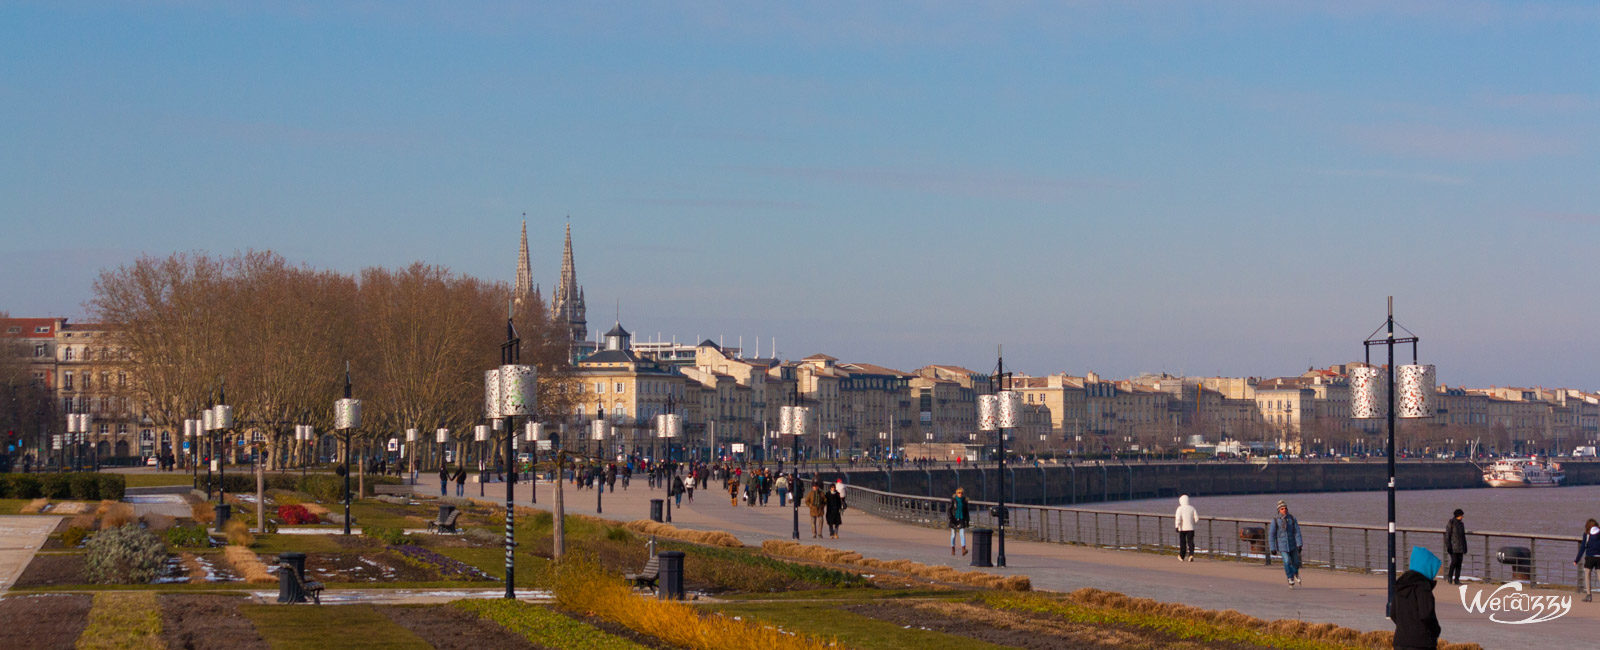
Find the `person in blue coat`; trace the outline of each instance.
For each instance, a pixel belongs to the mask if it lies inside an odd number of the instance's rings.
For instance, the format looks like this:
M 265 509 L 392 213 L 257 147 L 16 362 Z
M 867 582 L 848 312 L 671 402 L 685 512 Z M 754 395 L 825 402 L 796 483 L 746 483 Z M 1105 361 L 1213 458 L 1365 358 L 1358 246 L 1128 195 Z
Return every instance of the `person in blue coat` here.
M 1277 515 L 1271 522 L 1268 534 L 1269 552 L 1280 553 L 1289 587 L 1293 589 L 1301 583 L 1299 572 L 1301 564 L 1301 551 L 1303 547 L 1303 538 L 1297 520 L 1289 512 L 1285 501 L 1281 500 L 1277 502 Z
M 1574 565 L 1579 567 L 1583 570 L 1584 580 L 1584 602 L 1592 602 L 1592 585 L 1596 569 L 1600 569 L 1600 524 L 1594 519 L 1589 519 L 1586 523 L 1581 537 L 1577 556 L 1574 561 Z

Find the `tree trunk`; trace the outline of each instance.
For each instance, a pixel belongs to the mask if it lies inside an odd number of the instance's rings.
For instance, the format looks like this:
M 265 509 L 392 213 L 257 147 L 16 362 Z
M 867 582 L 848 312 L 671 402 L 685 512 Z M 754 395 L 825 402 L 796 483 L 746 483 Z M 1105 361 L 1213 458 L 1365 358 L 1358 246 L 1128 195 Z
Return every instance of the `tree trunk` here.
M 263 534 L 266 532 L 266 523 L 264 505 L 264 463 L 261 462 L 259 448 L 258 446 L 256 468 L 256 516 L 258 524 L 257 534 Z
M 552 559 L 559 562 L 564 554 L 565 541 L 564 528 L 564 505 L 562 472 L 563 464 L 563 455 L 559 450 L 556 454 L 555 489 L 555 498 L 553 528 L 553 544 Z

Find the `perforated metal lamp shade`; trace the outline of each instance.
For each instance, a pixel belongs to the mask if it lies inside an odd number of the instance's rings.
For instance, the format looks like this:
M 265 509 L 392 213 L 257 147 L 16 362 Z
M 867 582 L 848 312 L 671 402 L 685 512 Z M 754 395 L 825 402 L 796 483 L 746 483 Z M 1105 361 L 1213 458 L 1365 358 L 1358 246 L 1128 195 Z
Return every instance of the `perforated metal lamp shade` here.
M 543 439 L 544 427 L 541 423 L 533 422 L 526 422 L 524 429 L 524 433 L 526 441 L 530 442 L 534 442 Z
M 1350 397 L 1350 416 L 1355 419 L 1377 419 L 1386 417 L 1388 398 L 1386 374 L 1380 368 L 1372 366 L 1362 366 L 1349 369 Z
M 996 431 L 999 427 L 999 398 L 995 395 L 979 395 L 978 400 L 978 423 L 980 431 Z
M 500 386 L 500 405 L 499 412 L 501 416 L 529 416 L 535 414 L 537 407 L 537 369 L 532 365 L 506 364 L 499 368 Z
M 361 400 L 352 398 L 344 398 L 337 401 L 335 405 L 335 428 L 341 430 L 360 428 L 361 416 Z
M 436 443 L 443 444 L 449 441 L 449 430 L 446 428 L 439 428 L 435 430 Z
M 482 442 L 487 440 L 489 432 L 489 426 L 480 424 L 474 426 L 474 440 L 478 442 Z
M 1409 419 L 1428 418 L 1434 416 L 1434 403 L 1436 392 L 1436 383 L 1435 367 L 1429 363 L 1417 365 L 1401 365 L 1396 367 L 1396 417 Z
M 418 431 L 414 428 L 408 428 L 405 432 L 405 438 L 406 442 L 411 443 L 416 442 L 418 435 Z
M 501 389 L 500 370 L 497 368 L 484 371 L 484 398 L 483 409 L 485 418 L 500 418 L 501 398 Z
M 998 426 L 1002 429 L 1012 429 L 1021 426 L 1022 404 L 1022 395 L 1013 391 L 1003 391 L 995 394 L 998 413 Z
M 231 406 L 227 405 L 216 405 L 213 409 L 213 423 L 216 429 L 229 429 L 233 427 L 233 411 Z

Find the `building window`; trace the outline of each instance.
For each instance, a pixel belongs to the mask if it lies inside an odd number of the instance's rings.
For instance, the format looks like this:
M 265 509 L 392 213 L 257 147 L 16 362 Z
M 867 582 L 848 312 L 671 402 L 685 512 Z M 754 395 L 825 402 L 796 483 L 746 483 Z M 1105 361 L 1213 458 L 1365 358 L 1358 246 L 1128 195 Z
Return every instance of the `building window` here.
M 47 346 L 44 344 L 36 344 L 34 350 L 34 357 L 42 357 L 46 356 L 47 352 Z
M 35 334 L 46 334 L 50 333 L 50 326 L 37 326 L 35 330 Z
M 599 394 L 604 394 L 606 387 L 605 382 L 596 382 L 595 387 L 595 392 Z
M 74 390 L 74 374 L 69 371 L 63 373 L 63 384 L 62 386 L 63 390 L 71 391 Z
M 93 382 L 93 375 L 89 372 L 84 372 L 82 380 L 82 388 L 86 391 L 92 390 Z
M 74 349 L 70 346 L 66 346 L 63 352 L 65 362 L 66 361 L 73 361 L 75 357 Z
M 126 374 L 122 372 L 118 372 L 118 388 L 121 389 L 126 388 Z
M 620 394 L 625 393 L 625 384 L 621 382 L 616 382 L 614 387 L 615 393 Z

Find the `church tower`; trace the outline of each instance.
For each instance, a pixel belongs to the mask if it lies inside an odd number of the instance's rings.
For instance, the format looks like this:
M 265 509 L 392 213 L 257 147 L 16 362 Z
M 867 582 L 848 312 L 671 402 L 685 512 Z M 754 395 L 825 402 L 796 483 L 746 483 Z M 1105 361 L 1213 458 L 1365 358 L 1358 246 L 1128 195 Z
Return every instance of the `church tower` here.
M 537 303 L 541 298 L 538 287 L 533 284 L 527 233 L 526 220 L 524 219 L 522 225 L 521 240 L 516 272 L 513 297 L 515 304 L 519 306 L 531 295 Z
M 572 247 L 570 222 L 566 227 L 565 243 L 560 280 L 556 288 L 553 300 L 553 316 L 556 323 L 567 327 L 570 341 L 575 343 L 584 341 L 587 337 L 586 316 L 586 309 L 583 291 L 576 281 Z

